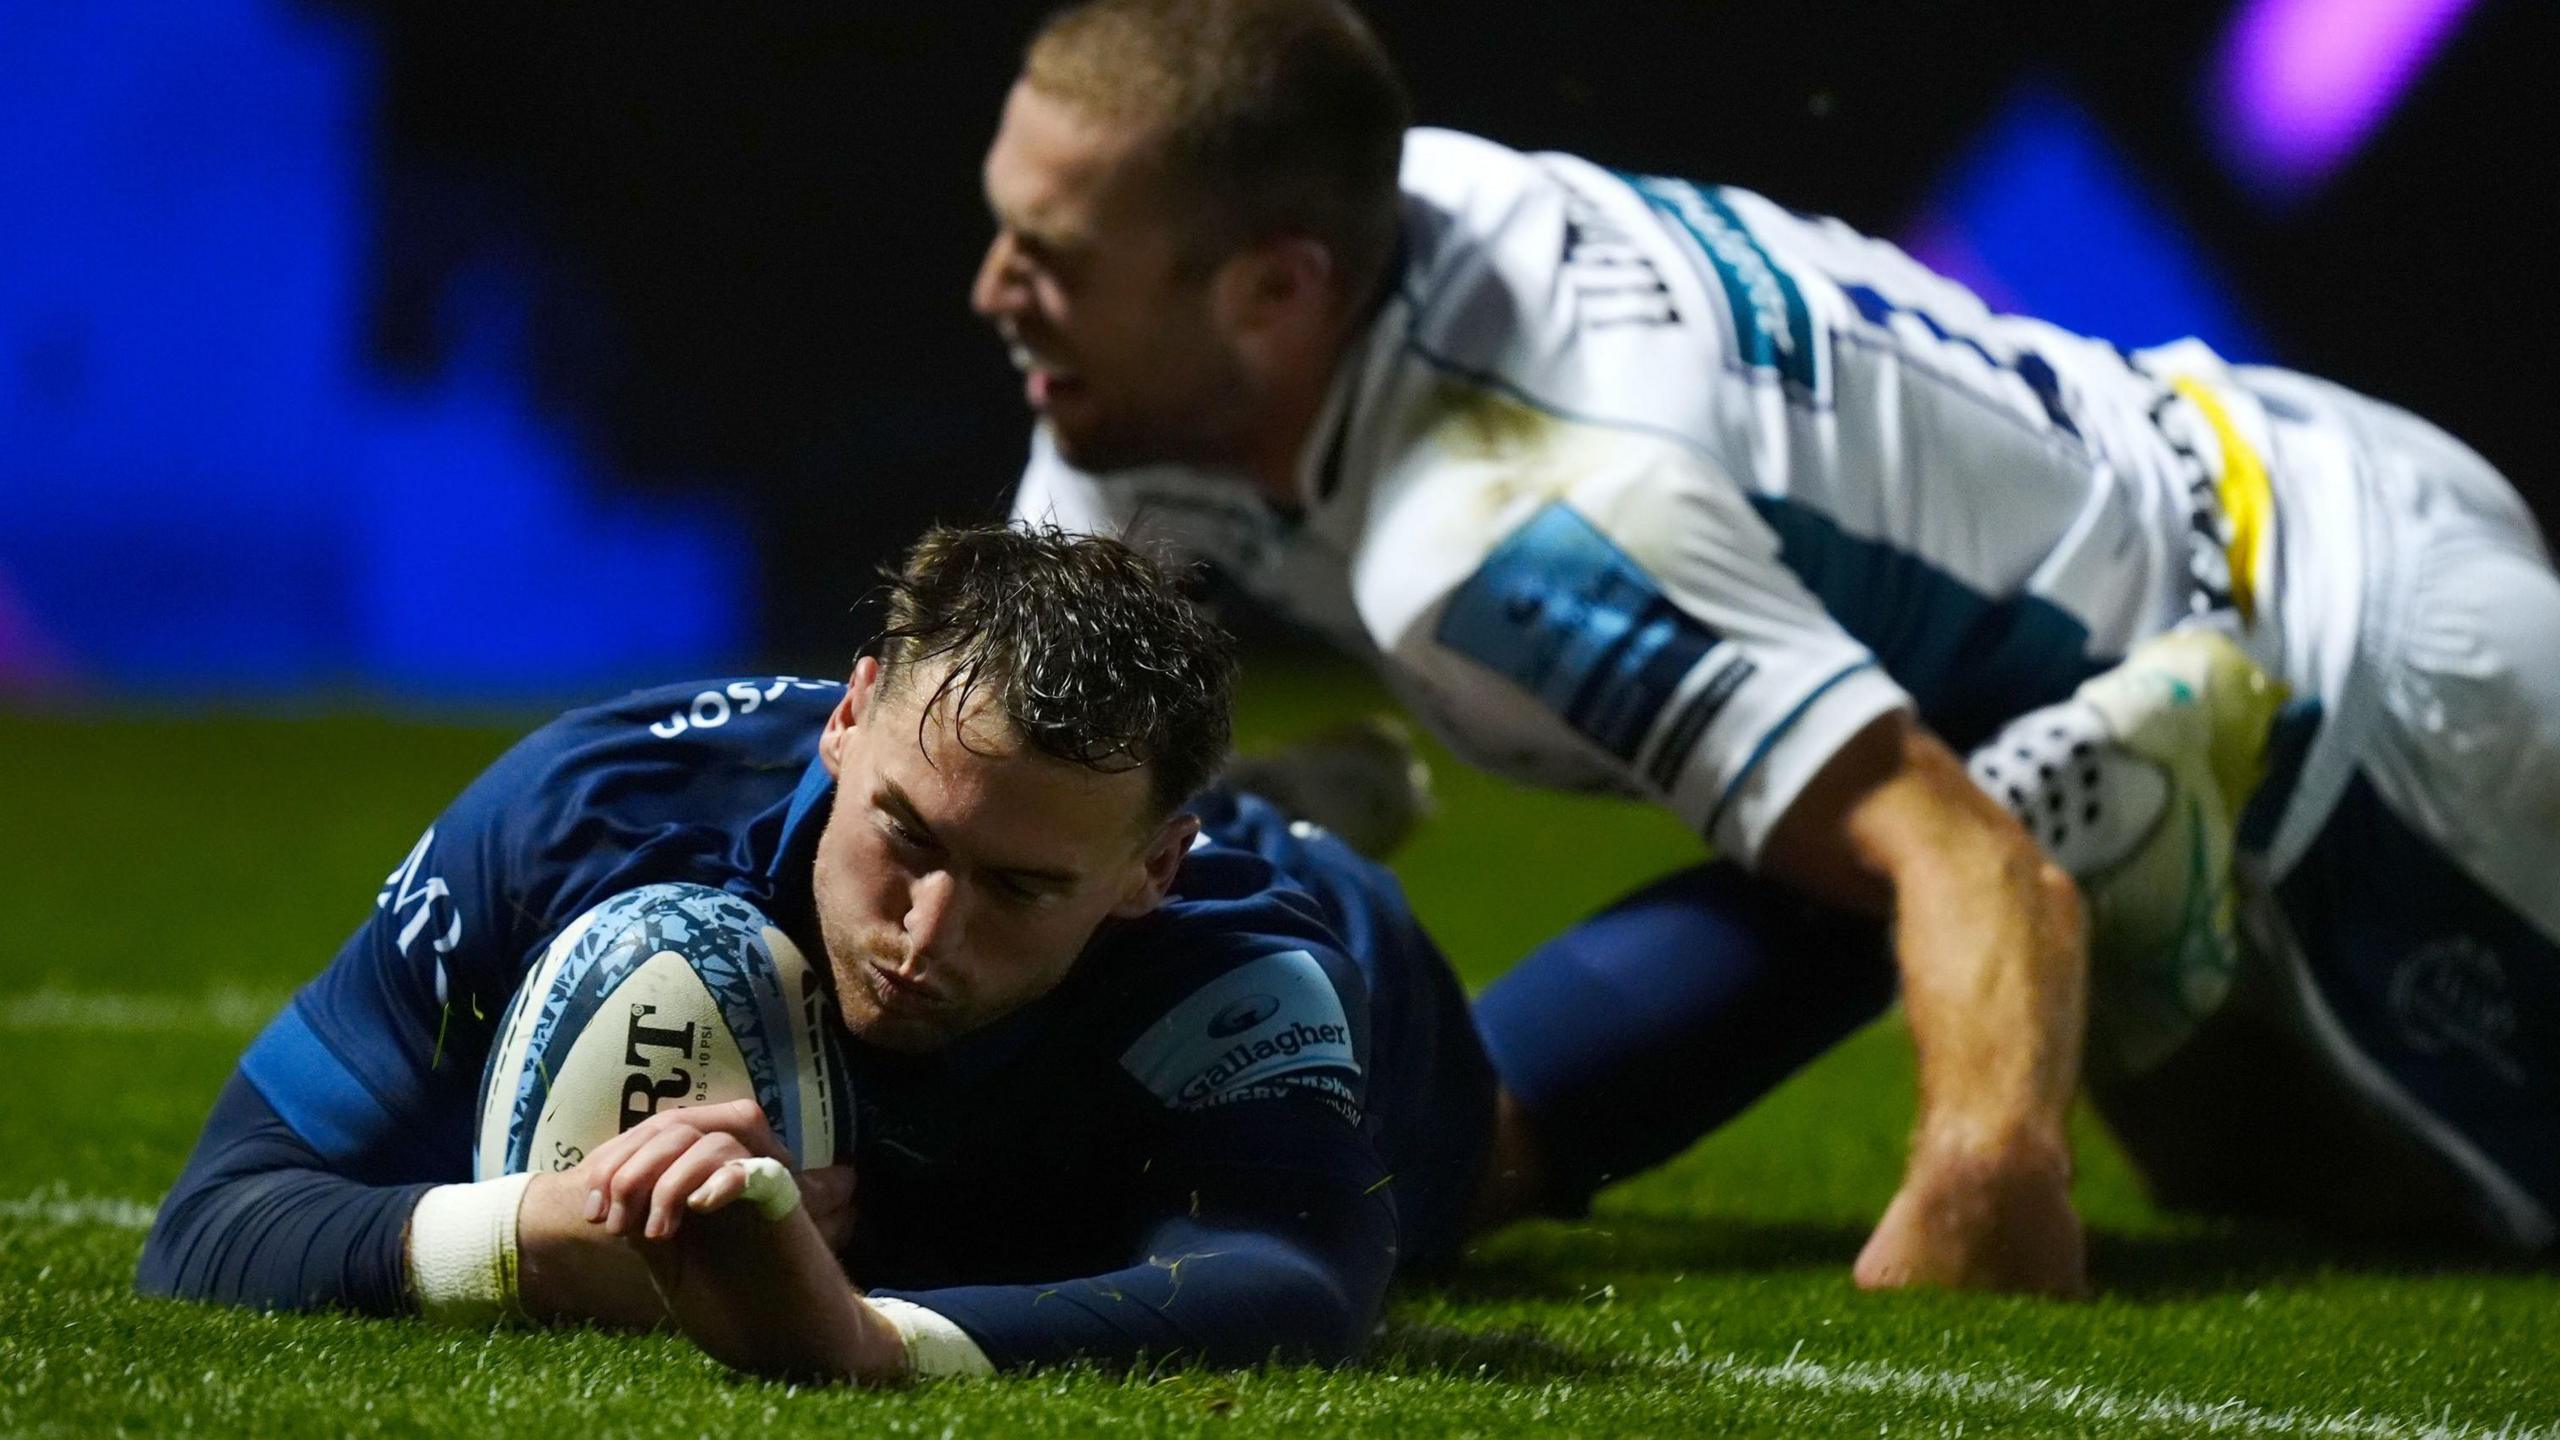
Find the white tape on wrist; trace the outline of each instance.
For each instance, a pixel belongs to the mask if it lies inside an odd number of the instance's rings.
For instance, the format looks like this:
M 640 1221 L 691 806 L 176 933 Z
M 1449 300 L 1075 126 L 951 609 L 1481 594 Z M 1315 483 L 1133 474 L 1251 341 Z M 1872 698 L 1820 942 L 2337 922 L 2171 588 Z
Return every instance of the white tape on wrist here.
M 978 1377 L 994 1374 L 992 1362 L 964 1330 L 946 1316 L 915 1303 L 899 1299 L 866 1297 L 863 1301 L 892 1324 L 904 1341 L 909 1359 L 909 1374 L 916 1378 Z
M 484 1328 L 518 1318 L 518 1211 L 532 1175 L 518 1174 L 478 1183 L 437 1186 L 423 1194 L 410 1219 L 407 1242 L 411 1288 L 422 1316 L 431 1323 Z
M 780 1220 L 799 1207 L 801 1196 L 796 1180 L 788 1169 L 778 1161 L 766 1156 L 727 1162 L 744 1173 L 744 1187 L 741 1198 L 756 1208 L 768 1222 Z

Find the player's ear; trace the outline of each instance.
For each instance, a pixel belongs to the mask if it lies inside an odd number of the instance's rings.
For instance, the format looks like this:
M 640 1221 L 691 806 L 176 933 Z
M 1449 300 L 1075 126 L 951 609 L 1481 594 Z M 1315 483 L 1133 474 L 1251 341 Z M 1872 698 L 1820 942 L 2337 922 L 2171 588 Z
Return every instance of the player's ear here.
M 1252 332 L 1322 320 L 1330 311 L 1337 271 L 1330 249 L 1312 237 L 1283 235 L 1249 245 L 1230 259 L 1222 276 L 1225 306 L 1235 330 Z
M 879 681 L 880 666 L 876 657 L 864 656 L 858 660 L 843 696 L 826 720 L 819 749 L 820 756 L 830 775 L 842 778 L 842 750 L 875 697 Z
M 1198 816 L 1179 812 L 1165 820 L 1141 856 L 1142 874 L 1122 903 L 1112 910 L 1113 918 L 1136 918 L 1159 907 L 1171 890 L 1182 862 L 1202 828 Z

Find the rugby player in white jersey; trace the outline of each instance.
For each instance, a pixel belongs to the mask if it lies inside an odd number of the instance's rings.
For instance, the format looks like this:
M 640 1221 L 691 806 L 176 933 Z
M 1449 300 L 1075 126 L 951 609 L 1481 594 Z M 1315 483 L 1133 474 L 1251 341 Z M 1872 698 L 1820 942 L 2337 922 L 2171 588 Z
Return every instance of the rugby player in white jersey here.
M 1212 560 L 1256 597 L 1372 660 L 1404 703 L 1464 757 L 1520 780 L 1653 797 L 1723 856 L 1724 881 L 1669 896 L 1670 908 L 1770 904 L 1757 885 L 1888 918 L 1892 962 L 1918 1050 L 1920 1107 L 1902 1184 L 1856 1264 L 1859 1282 L 2075 1292 L 2086 1284 L 2063 1113 L 2085 1074 L 2164 1198 L 2324 1219 L 2319 1177 L 2348 1176 L 2378 1216 L 2544 1246 L 2560 1189 L 2560 797 L 2560 588 L 2522 503 L 2477 455 L 2408 414 L 2295 373 L 2229 367 L 2194 342 L 2137 354 L 1987 307 L 1889 245 L 1737 189 L 1623 175 L 1586 161 L 1408 125 L 1403 91 L 1366 27 L 1333 0 L 1099 0 L 1061 14 L 1034 38 L 983 168 L 996 230 L 971 300 L 1010 345 L 1039 424 L 1016 513 L 1168 542 Z M 1639 958 L 1567 956 L 1479 1012 L 1508 1084 L 1506 1147 L 1528 1206 L 1576 1203 L 1625 1156 L 1575 1153 L 1630 1094 L 1620 1048 L 1714 1069 L 1716 1025 L 1669 1035 L 1642 1013 L 1693 931 L 1628 929 Z M 1697 1006 L 1774 1004 L 1749 976 Z M 2273 779 L 2259 783 L 2272 715 L 2291 695 Z M 1811 1021 L 1827 1041 L 1863 1014 Z

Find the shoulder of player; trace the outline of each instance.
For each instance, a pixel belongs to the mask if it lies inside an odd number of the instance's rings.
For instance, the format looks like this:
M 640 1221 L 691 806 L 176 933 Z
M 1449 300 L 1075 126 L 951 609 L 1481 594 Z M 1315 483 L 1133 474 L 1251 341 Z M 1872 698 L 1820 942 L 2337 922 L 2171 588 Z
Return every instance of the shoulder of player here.
M 1366 985 L 1356 964 L 1344 953 L 1316 901 L 1293 885 L 1264 857 L 1244 849 L 1208 843 L 1186 860 L 1181 890 L 1156 911 L 1116 927 L 1098 946 L 1093 1034 L 1131 1075 L 1177 1109 L 1203 1098 L 1184 1089 L 1197 1076 L 1218 1071 L 1217 1057 L 1264 1043 L 1264 1061 L 1303 1056 L 1308 1064 L 1339 1063 L 1358 1070 L 1356 1051 L 1365 1045 Z
M 561 724 L 638 725 L 658 739 L 676 739 L 690 734 L 706 736 L 759 717 L 791 727 L 824 716 L 843 695 L 844 681 L 785 675 L 753 675 L 673 682 L 645 688 L 562 716 Z
M 559 765 L 598 765 L 650 756 L 685 755 L 707 760 L 719 755 L 751 761 L 767 753 L 806 755 L 808 737 L 843 695 L 842 681 L 766 675 L 676 682 L 645 688 L 565 713 L 524 738 L 516 751 Z
M 1553 470 L 1533 453 L 1590 431 L 1646 434 L 1699 449 L 1719 443 L 1719 352 L 1693 266 L 1643 197 L 1625 178 L 1572 156 L 1527 154 L 1451 132 L 1417 131 L 1408 139 L 1404 172 L 1406 256 L 1397 291 L 1361 350 L 1362 388 L 1349 442 L 1350 472 L 1387 487 L 1415 461 L 1464 460 L 1473 474 L 1513 452 Z
M 1113 1041 L 1117 1066 L 1168 1110 L 1204 1111 L 1243 1101 L 1300 1093 L 1322 1100 L 1329 1094 L 1348 1117 L 1357 1122 L 1366 1045 L 1366 998 L 1355 967 L 1331 946 L 1267 937 L 1235 937 L 1218 950 L 1200 953 L 1147 988 L 1145 1004 L 1132 1006 Z
M 765 676 L 688 682 L 652 687 L 567 712 L 528 734 L 483 772 L 449 810 L 446 821 L 496 839 L 501 851 L 522 860 L 577 830 L 568 811 L 587 812 L 647 796 L 649 806 L 695 802 L 734 791 L 761 804 L 767 791 L 785 794 L 807 768 L 816 731 L 842 691 L 841 683 Z M 664 777 L 675 771 L 686 777 L 677 797 Z
M 1223 974 L 1276 951 L 1305 951 L 1324 969 L 1357 984 L 1357 970 L 1345 957 L 1319 903 L 1264 855 L 1235 844 L 1203 840 L 1186 856 L 1174 892 L 1154 911 L 1113 927 L 1097 944 L 1138 1014 L 1173 1003 Z

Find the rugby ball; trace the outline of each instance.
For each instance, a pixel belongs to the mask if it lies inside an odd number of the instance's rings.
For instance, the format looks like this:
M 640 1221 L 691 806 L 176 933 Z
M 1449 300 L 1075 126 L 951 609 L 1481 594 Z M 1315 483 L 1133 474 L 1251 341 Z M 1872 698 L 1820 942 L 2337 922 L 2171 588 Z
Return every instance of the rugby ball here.
M 482 1079 L 474 1154 L 475 1177 L 570 1170 L 597 1145 L 665 1109 L 753 1098 L 804 1169 L 845 1162 L 851 1156 L 852 1116 L 831 997 L 797 947 L 749 902 L 714 888 L 694 884 L 654 884 L 617 895 L 575 919 L 549 946 L 505 1011 Z

